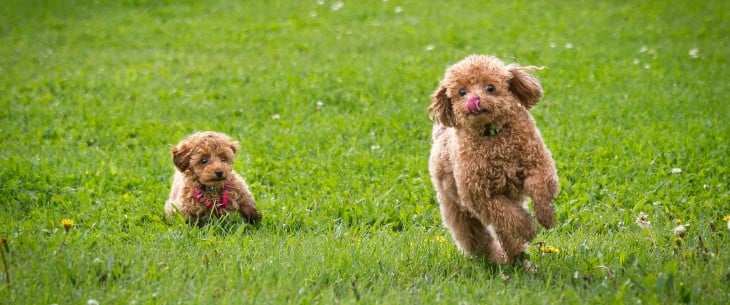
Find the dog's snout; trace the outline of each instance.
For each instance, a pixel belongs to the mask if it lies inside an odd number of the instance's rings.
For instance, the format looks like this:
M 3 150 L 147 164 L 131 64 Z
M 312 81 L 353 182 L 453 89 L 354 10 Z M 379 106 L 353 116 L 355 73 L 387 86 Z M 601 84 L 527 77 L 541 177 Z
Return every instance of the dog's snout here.
M 216 169 L 218 170 L 214 170 L 216 171 L 214 172 L 216 176 L 217 177 L 219 178 L 223 176 L 224 172 L 224 171 L 220 169 Z
M 482 111 L 482 109 L 480 105 L 480 100 L 479 96 L 475 95 L 471 95 L 467 100 L 465 105 L 468 111 L 473 114 L 476 114 Z

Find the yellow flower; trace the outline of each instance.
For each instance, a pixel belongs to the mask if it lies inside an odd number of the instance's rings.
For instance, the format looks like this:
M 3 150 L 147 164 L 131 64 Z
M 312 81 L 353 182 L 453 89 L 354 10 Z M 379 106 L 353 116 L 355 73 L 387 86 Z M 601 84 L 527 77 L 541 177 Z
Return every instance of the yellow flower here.
M 726 215 L 725 217 L 724 215 L 723 221 L 730 222 L 730 215 Z
M 444 237 L 442 236 L 437 236 L 435 239 L 436 241 L 440 243 L 444 243 L 445 241 Z
M 545 253 L 560 253 L 560 252 L 559 248 L 551 246 L 540 246 L 539 249 L 540 252 Z
M 65 231 L 68 232 L 75 224 L 73 220 L 69 219 L 62 219 L 61 224 Z

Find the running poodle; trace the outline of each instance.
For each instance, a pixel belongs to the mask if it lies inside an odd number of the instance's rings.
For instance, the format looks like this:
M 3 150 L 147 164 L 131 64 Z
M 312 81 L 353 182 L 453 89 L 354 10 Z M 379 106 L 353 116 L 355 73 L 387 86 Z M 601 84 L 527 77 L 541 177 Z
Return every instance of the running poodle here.
M 234 171 L 232 166 L 236 151 L 240 145 L 225 134 L 213 132 L 199 132 L 191 135 L 172 148 L 173 161 L 176 168 L 169 198 L 165 204 L 165 211 L 169 218 L 177 211 L 189 222 L 202 226 L 206 224 L 211 216 L 220 216 L 237 211 L 250 223 L 255 223 L 261 220 L 262 216 L 257 209 L 255 201 L 243 178 Z
M 557 172 L 550 153 L 545 145 L 532 117 L 527 111 L 542 98 L 542 90 L 537 80 L 526 72 L 538 68 L 531 66 L 506 65 L 496 57 L 472 55 L 449 67 L 438 87 L 431 97 L 432 103 L 428 109 L 430 116 L 436 122 L 432 131 L 433 141 L 429 164 L 431 178 L 436 191 L 443 222 L 449 228 L 457 246 L 467 254 L 486 258 L 500 264 L 513 263 L 527 252 L 528 243 L 536 236 L 536 227 L 527 205 L 527 197 L 532 199 L 537 221 L 547 229 L 553 225 L 554 212 L 551 204 L 557 196 L 559 188 Z

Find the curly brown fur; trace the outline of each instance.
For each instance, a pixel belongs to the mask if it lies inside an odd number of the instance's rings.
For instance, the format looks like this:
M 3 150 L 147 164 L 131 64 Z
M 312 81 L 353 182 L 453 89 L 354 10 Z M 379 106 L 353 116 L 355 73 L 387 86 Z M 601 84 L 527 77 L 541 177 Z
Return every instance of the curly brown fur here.
M 257 209 L 255 201 L 243 178 L 234 171 L 232 166 L 236 152 L 240 145 L 225 134 L 207 131 L 192 134 L 171 149 L 175 171 L 169 198 L 165 204 L 165 213 L 171 218 L 177 210 L 188 222 L 202 226 L 208 222 L 211 216 L 222 215 L 238 211 L 248 222 L 255 223 L 261 220 L 262 216 Z M 218 204 L 224 202 L 223 198 L 226 191 L 228 197 L 227 206 L 219 208 L 206 206 L 202 201 Z M 196 188 L 201 196 L 200 200 L 196 199 Z M 230 185 L 229 190 L 225 190 L 225 185 Z
M 531 198 L 538 222 L 545 228 L 552 227 L 554 211 L 551 205 L 557 195 L 559 187 L 555 164 L 528 110 L 538 102 L 543 95 L 539 82 L 527 72 L 536 68 L 505 64 L 493 56 L 472 55 L 449 67 L 435 92 L 431 95 L 430 116 L 436 121 L 432 133 L 433 141 L 429 164 L 431 178 L 436 191 L 444 224 L 448 227 L 458 247 L 468 254 L 487 258 L 496 263 L 512 263 L 526 251 L 528 243 L 535 237 L 536 231 L 534 221 L 527 208 L 527 197 Z

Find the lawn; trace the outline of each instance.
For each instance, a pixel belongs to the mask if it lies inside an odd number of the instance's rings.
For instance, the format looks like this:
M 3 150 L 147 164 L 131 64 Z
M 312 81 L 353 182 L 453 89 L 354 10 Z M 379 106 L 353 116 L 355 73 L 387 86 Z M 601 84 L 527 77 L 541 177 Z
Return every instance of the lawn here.
M 0 234 L 3 264 L 0 268 L 0 304 L 654 304 L 728 304 L 730 300 L 730 169 L 730 72 L 730 2 L 724 1 L 499 1 L 298 1 L 8 0 L 0 8 Z M 430 141 L 429 98 L 448 65 L 472 53 L 496 55 L 509 63 L 545 66 L 537 73 L 546 95 L 531 111 L 558 166 L 561 184 L 554 229 L 539 232 L 529 255 L 539 268 L 534 274 L 514 266 L 497 266 L 461 255 L 442 224 L 427 169 Z M 170 147 L 191 132 L 213 129 L 231 135 L 242 143 L 233 167 L 246 178 L 265 218 L 259 226 L 244 225 L 239 219 L 225 219 L 203 228 L 191 227 L 180 219 L 166 220 L 163 211 L 173 172 Z M 560 253 L 541 253 L 539 244 L 558 248 Z M 687 230 L 681 237 L 674 229 L 681 225 Z

